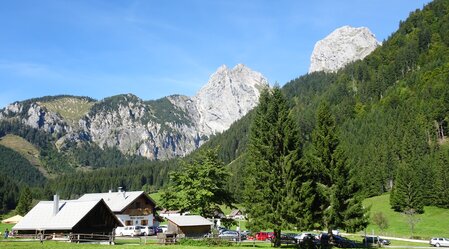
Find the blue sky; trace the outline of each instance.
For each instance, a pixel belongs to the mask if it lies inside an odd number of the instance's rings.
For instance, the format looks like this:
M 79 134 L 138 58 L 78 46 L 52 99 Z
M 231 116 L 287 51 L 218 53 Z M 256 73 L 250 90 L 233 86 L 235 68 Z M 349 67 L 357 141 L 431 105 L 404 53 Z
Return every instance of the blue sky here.
M 145 100 L 155 99 L 174 94 L 192 96 L 207 82 L 210 75 L 221 65 L 225 64 L 229 67 L 242 63 L 266 76 L 272 85 L 277 82 L 281 85 L 308 72 L 310 56 L 315 42 L 323 38 L 335 29 L 345 25 L 369 27 L 381 42 L 397 29 L 400 20 L 404 20 L 410 12 L 425 5 L 429 0 L 317 0 L 313 1 L 287 0 L 72 0 L 15 0 L 2 2 L 0 8 L 0 109 L 13 101 L 48 95 L 66 94 L 91 97 L 98 99 L 122 93 L 132 93 Z

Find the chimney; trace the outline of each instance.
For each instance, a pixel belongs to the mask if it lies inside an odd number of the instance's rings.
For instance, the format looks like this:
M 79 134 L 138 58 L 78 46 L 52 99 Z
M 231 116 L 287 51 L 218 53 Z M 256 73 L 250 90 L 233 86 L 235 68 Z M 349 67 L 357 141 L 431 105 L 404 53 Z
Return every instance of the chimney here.
M 112 193 L 112 189 L 109 189 L 109 193 Z
M 59 211 L 59 196 L 56 194 L 55 193 L 53 200 L 53 216 L 57 216 L 56 215 Z
M 122 191 L 122 187 L 118 187 L 118 192 L 121 193 Z

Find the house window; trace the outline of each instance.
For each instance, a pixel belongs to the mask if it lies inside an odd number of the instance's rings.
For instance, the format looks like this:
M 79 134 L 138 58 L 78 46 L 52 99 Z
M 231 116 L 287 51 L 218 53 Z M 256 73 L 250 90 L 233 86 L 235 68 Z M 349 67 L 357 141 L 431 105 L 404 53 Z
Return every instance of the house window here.
M 148 220 L 141 220 L 141 225 L 146 226 L 148 225 Z
M 126 226 L 128 226 L 132 225 L 132 221 L 130 220 L 126 220 L 125 223 Z

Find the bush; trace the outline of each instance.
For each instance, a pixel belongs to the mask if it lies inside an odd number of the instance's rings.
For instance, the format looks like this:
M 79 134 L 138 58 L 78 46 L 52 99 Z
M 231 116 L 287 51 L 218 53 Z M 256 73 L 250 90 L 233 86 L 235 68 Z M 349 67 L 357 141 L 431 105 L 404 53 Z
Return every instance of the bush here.
M 231 246 L 233 245 L 232 242 L 218 238 L 213 238 L 195 239 L 185 239 L 187 238 L 180 240 L 180 243 L 178 243 L 182 245 L 193 246 L 215 246 L 213 247 L 220 246 L 218 247 L 223 246 L 221 247 Z

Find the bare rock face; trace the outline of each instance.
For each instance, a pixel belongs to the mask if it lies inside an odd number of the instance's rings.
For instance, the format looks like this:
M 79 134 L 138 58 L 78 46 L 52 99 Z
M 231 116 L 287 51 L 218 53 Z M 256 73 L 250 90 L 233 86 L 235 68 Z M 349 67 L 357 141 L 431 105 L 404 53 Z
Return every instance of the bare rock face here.
M 193 99 L 196 105 L 200 118 L 199 123 L 201 131 L 206 134 L 211 134 L 217 132 L 221 132 L 229 128 L 231 124 L 242 117 L 258 104 L 259 95 L 262 89 L 268 87 L 268 81 L 262 74 L 254 71 L 242 64 L 238 64 L 234 68 L 230 69 L 223 65 L 211 76 L 208 82 L 197 94 Z
M 380 44 L 376 39 L 373 33 L 368 28 L 364 27 L 355 28 L 348 26 L 344 26 L 337 29 L 329 35 L 316 43 L 311 58 L 311 62 L 309 72 L 310 73 L 318 71 L 335 72 L 349 63 L 364 58 L 377 48 Z
M 68 122 L 57 110 L 48 108 L 45 105 L 62 99 L 57 96 L 48 98 L 34 99 L 14 103 L 0 111 L 0 122 L 4 120 L 19 120 L 21 124 L 53 134 L 60 138 L 54 143 L 59 148 L 66 148 L 81 143 L 94 143 L 103 149 L 114 147 L 128 155 L 140 155 L 150 159 L 161 160 L 184 156 L 196 149 L 211 135 L 228 129 L 232 123 L 239 119 L 258 104 L 259 93 L 264 87 L 268 87 L 268 82 L 260 73 L 255 72 L 240 63 L 232 69 L 222 66 L 211 76 L 209 82 L 193 97 L 174 95 L 156 100 L 145 101 L 131 94 L 126 94 L 109 97 L 100 101 L 90 100 L 88 108 L 83 109 L 83 113 L 78 113 L 77 118 L 74 122 Z M 78 97 L 64 97 L 63 109 L 73 108 L 71 100 Z

